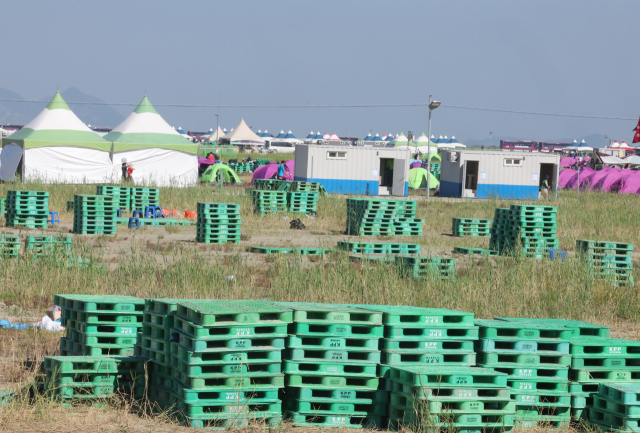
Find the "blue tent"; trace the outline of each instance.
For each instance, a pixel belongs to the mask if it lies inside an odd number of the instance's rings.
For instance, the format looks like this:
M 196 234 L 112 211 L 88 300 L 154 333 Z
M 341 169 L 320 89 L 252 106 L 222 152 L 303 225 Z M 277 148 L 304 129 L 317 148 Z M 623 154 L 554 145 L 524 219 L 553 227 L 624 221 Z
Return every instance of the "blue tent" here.
M 389 142 L 390 141 L 394 139 L 394 136 L 391 134 L 390 134 L 386 137 L 385 141 Z
M 285 138 L 286 136 L 286 135 L 282 129 L 281 132 L 274 138 L 278 139 Z
M 315 139 L 323 139 L 324 136 L 319 131 L 315 137 Z
M 372 141 L 377 142 L 381 142 L 385 141 L 378 135 L 380 134 L 376 134 L 376 135 L 373 139 Z
M 186 134 L 184 130 L 181 130 L 183 129 L 179 126 L 177 130 L 178 133 L 182 134 Z
M 444 138 L 441 135 L 436 142 L 436 144 L 444 144 L 448 143 L 448 140 Z
M 448 143 L 453 144 L 459 144 L 459 142 L 456 138 L 455 140 L 455 136 L 451 136 L 453 137 L 448 141 Z
M 292 133 L 290 129 L 284 138 L 289 139 L 296 139 L 296 138 Z
M 373 141 L 374 139 L 370 132 L 365 138 L 364 141 Z
M 312 130 L 309 135 L 305 138 L 308 139 L 315 139 L 316 135 Z

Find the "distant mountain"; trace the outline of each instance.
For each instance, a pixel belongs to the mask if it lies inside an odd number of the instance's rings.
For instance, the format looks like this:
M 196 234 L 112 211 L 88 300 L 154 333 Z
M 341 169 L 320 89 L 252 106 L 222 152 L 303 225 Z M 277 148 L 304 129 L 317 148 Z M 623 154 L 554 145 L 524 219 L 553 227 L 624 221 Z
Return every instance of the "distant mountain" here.
M 25 124 L 32 120 L 47 104 L 21 102 L 5 101 L 0 100 L 0 124 Z M 0 88 L 0 99 L 13 99 L 24 100 L 24 97 L 5 88 Z
M 93 126 L 110 127 L 114 128 L 122 122 L 124 118 L 120 113 L 110 106 L 106 105 L 92 104 L 73 104 L 73 102 L 80 102 L 103 103 L 102 99 L 86 94 L 73 86 L 61 93 L 61 94 L 70 107 L 79 118 L 86 124 L 90 124 Z

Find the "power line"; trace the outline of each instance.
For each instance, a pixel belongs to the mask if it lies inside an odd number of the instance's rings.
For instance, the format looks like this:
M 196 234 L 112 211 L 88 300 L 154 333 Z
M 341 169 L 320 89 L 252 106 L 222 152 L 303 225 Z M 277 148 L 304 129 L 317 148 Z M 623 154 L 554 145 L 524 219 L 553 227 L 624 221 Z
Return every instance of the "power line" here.
M 312 104 L 270 105 L 248 105 L 242 104 L 234 105 L 230 104 L 226 105 L 216 104 L 154 104 L 154 106 L 161 107 L 196 108 L 279 108 L 283 109 L 294 108 L 298 109 L 307 108 L 390 108 L 413 107 L 428 107 L 429 103 L 405 103 L 401 104 Z M 441 104 L 440 107 L 458 109 L 506 113 L 556 117 L 563 117 L 606 120 L 613 120 L 634 121 L 635 118 L 570 114 L 537 112 L 489 108 L 475 107 Z M 114 103 L 100 102 L 66 101 L 70 105 L 86 105 L 109 106 L 137 106 L 137 103 Z M 0 101 L 10 102 L 33 103 L 47 103 L 50 101 L 0 98 Z

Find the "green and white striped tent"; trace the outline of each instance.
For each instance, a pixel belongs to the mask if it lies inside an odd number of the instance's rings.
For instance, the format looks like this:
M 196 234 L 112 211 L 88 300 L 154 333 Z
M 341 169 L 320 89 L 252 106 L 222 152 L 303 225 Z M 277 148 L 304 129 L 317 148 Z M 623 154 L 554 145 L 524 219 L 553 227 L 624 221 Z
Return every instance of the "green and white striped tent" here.
M 176 185 L 183 186 L 197 183 L 198 169 L 198 161 L 197 157 L 198 145 L 191 142 L 173 128 L 159 115 L 145 95 L 141 102 L 131 114 L 119 125 L 103 138 L 113 143 L 113 165 L 115 174 L 119 176 L 121 167 L 125 159 L 127 163 L 133 163 L 135 169 L 132 176 L 135 183 L 161 186 Z
M 19 164 L 22 158 L 20 173 L 23 180 L 41 180 L 47 182 L 93 183 L 110 181 L 113 171 L 110 156 L 111 144 L 89 129 L 70 109 L 60 94 L 56 93 L 50 102 L 42 112 L 20 130 L 7 137 L 2 139 L 2 151 L 0 155 L 0 180 L 10 181 L 14 179 Z

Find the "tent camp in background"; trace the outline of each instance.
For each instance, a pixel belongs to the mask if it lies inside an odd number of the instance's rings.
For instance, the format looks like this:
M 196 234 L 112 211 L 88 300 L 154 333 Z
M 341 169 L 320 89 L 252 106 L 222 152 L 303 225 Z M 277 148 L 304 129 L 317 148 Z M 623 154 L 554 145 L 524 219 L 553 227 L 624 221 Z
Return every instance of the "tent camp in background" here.
M 413 142 L 410 144 L 409 149 L 415 152 L 419 152 L 425 154 L 429 151 L 429 141 L 425 133 L 422 133 L 419 137 L 415 138 Z M 431 148 L 431 152 L 437 154 L 437 150 L 438 148 L 437 144 L 432 142 L 430 146 Z
M 220 142 L 222 144 L 229 144 L 244 147 L 264 147 L 265 139 L 266 138 L 260 137 L 251 130 L 242 119 L 240 123 L 228 133 L 221 137 Z
M 206 137 L 206 141 L 207 140 L 210 142 L 216 142 L 220 140 L 218 139 L 224 135 L 224 133 L 220 127 L 218 126 L 216 131 L 212 131 L 212 133 Z
M 409 147 L 409 143 L 407 138 L 401 131 L 395 138 L 388 142 L 387 147 L 395 147 L 401 149 L 408 149 Z
M 133 163 L 135 170 L 133 176 L 134 183 L 163 186 L 175 185 L 184 186 L 196 184 L 198 175 L 197 144 L 193 144 L 177 131 L 172 128 L 158 113 L 145 96 L 133 112 L 119 125 L 103 138 L 113 143 L 113 166 L 114 176 L 120 177 L 120 170 L 124 158 L 127 163 Z
M 44 110 L 23 128 L 2 140 L 2 151 L 0 155 L 0 180 L 13 181 L 21 159 L 20 174 L 23 180 L 41 180 L 46 182 L 93 183 L 110 181 L 112 174 L 110 154 L 111 144 L 89 129 L 70 109 L 60 94 L 56 93 Z
M 373 139 L 372 141 L 379 143 L 386 141 L 381 137 L 380 138 L 379 134 L 376 134 L 376 135 Z
M 370 132 L 365 138 L 364 141 L 373 141 L 374 138 L 373 137 Z

